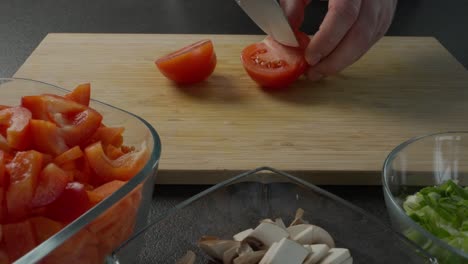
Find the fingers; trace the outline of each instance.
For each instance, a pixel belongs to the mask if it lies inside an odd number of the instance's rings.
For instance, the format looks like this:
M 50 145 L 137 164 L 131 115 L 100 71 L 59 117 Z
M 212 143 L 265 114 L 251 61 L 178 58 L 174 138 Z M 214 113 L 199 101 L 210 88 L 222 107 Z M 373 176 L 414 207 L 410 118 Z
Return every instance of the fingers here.
M 328 11 L 317 33 L 312 38 L 305 55 L 306 59 L 311 66 L 316 65 L 321 59 L 326 57 L 336 48 L 359 17 L 361 5 L 361 0 L 329 0 L 329 4 Z
M 311 0 L 280 0 L 280 3 L 286 15 L 287 16 L 291 26 L 293 29 L 297 29 L 302 25 L 304 18 L 304 10 L 307 5 L 310 1 Z
M 379 19 L 380 5 L 371 4 L 372 0 L 362 0 L 362 7 L 360 11 L 358 19 L 332 53 L 327 57 L 314 66 L 310 67 L 306 75 L 312 80 L 317 80 L 324 76 L 335 74 L 357 61 L 364 53 L 368 51 L 375 42 L 376 35 L 380 33 L 378 27 L 380 23 Z

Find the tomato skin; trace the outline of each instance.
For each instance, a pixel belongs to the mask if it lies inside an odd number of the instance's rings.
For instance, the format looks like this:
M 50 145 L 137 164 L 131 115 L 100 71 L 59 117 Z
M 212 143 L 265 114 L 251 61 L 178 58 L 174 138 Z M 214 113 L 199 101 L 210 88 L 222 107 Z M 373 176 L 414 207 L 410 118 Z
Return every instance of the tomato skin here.
M 76 182 L 71 182 L 67 184 L 65 189 L 62 193 L 54 202 L 47 206 L 46 213 L 47 216 L 54 220 L 64 222 L 70 222 L 74 220 L 80 216 L 90 208 L 91 204 L 83 184 Z
M 263 88 L 273 90 L 286 88 L 299 78 L 305 71 L 308 66 L 304 56 L 304 51 L 310 40 L 308 36 L 301 32 L 295 32 L 300 46 L 298 48 L 283 46 L 270 37 L 259 43 L 255 43 L 248 46 L 242 51 L 241 60 L 245 70 L 249 76 Z
M 3 110 L 0 110 L 0 124 L 3 125 L 7 122 L 6 138 L 8 145 L 12 148 L 19 150 L 25 150 L 30 146 L 31 138 L 29 130 L 29 122 L 32 116 L 31 112 L 27 109 L 23 107 L 14 107 L 10 108 L 7 108 Z
M 217 63 L 217 57 L 211 40 L 202 40 L 192 44 L 179 50 L 169 54 L 155 61 L 157 67 L 163 75 L 175 82 L 181 84 L 192 84 L 200 82 L 208 78 L 213 72 Z
M 39 176 L 39 182 L 34 194 L 31 204 L 32 208 L 45 206 L 55 201 L 63 192 L 68 184 L 69 178 L 67 173 L 56 165 L 50 162 L 41 172 Z
M 37 187 L 38 179 L 42 166 L 42 154 L 36 151 L 32 150 L 30 151 L 22 152 L 18 152 L 12 161 L 6 165 L 6 169 L 10 177 L 10 183 L 6 195 L 8 215 L 10 220 L 17 220 L 22 218 L 28 214 L 36 187 Z
M 118 180 L 127 181 L 143 168 L 149 156 L 148 148 L 143 143 L 141 150 L 127 153 L 114 160 L 109 159 L 104 151 L 101 143 L 97 142 L 89 146 L 85 150 L 85 155 L 91 167 L 100 181 L 100 183 L 106 183 L 113 180 Z
M 81 84 L 76 87 L 72 92 L 67 94 L 64 96 L 65 98 L 73 101 L 86 106 L 89 106 L 91 89 L 90 84 L 91 83 L 84 83 L 86 84 Z

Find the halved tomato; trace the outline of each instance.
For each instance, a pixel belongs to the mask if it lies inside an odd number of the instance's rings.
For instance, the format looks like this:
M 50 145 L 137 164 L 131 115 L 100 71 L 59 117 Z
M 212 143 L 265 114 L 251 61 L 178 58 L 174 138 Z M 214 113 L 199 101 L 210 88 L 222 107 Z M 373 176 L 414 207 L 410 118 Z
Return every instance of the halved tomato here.
M 76 87 L 72 92 L 67 94 L 64 96 L 65 98 L 76 102 L 86 106 L 89 106 L 90 98 L 90 92 L 91 86 L 90 88 L 90 83 L 84 83 L 86 84 L 81 84 Z
M 211 75 L 215 68 L 217 61 L 216 54 L 211 40 L 202 40 L 176 51 L 156 60 L 155 64 L 163 75 L 177 83 L 184 84 L 191 84 L 203 81 Z
M 49 163 L 41 172 L 39 176 L 39 182 L 33 197 L 31 204 L 32 207 L 41 207 L 49 204 L 55 201 L 62 194 L 66 187 L 68 183 L 69 179 L 67 172 L 66 172 L 53 163 Z
M 242 51 L 241 60 L 246 71 L 250 77 L 262 87 L 270 89 L 280 89 L 286 87 L 298 79 L 305 71 L 308 65 L 304 55 L 304 50 L 310 40 L 308 36 L 300 31 L 295 34 L 301 47 L 295 48 L 282 45 L 270 37 L 265 38 L 262 42 L 249 45 Z
M 89 146 L 85 150 L 85 155 L 91 167 L 96 174 L 100 183 L 105 183 L 114 180 L 120 180 L 124 181 L 128 180 L 134 176 L 143 168 L 149 157 L 149 152 L 145 144 L 143 144 L 140 150 L 127 153 L 114 160 L 111 160 L 104 151 L 101 143 L 97 142 Z
M 12 148 L 20 150 L 24 150 L 29 147 L 31 141 L 30 139 L 31 137 L 29 131 L 29 122 L 32 116 L 31 112 L 27 109 L 23 107 L 12 107 L 0 111 L 0 130 L 1 132 L 5 131 L 6 139 L 8 145 Z
M 7 190 L 6 196 L 8 215 L 11 220 L 16 220 L 26 216 L 30 208 L 34 193 L 37 187 L 38 179 L 42 166 L 42 154 L 36 151 L 32 150 L 30 151 L 22 152 L 18 152 L 12 161 L 6 165 L 6 169 L 10 177 L 10 184 Z

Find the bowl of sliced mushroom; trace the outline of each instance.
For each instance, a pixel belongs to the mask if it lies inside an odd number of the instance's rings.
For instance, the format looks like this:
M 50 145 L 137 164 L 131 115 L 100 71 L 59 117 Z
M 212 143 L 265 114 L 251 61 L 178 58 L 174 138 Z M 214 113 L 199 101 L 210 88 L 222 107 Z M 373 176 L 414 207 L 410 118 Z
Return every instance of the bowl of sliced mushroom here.
M 215 262 L 226 264 L 336 264 L 353 264 L 353 259 L 348 249 L 335 247 L 335 243 L 331 235 L 324 229 L 318 226 L 314 225 L 303 219 L 304 210 L 299 208 L 294 219 L 287 227 L 282 218 L 270 219 L 264 219 L 260 221 L 259 225 L 254 228 L 250 228 L 233 235 L 231 239 L 224 239 L 214 236 L 202 236 L 198 242 L 199 248 Z M 196 254 L 192 251 L 188 251 L 186 255 L 176 262 L 176 264 L 194 264 L 196 260 Z

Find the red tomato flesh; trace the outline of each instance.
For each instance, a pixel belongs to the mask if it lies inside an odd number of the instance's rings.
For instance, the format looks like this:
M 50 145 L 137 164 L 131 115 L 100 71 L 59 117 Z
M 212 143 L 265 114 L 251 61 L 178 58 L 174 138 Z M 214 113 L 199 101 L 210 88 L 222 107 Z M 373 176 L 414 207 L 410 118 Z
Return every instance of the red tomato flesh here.
M 57 221 L 70 222 L 77 218 L 89 209 L 91 205 L 87 194 L 83 184 L 76 182 L 71 182 L 67 184 L 65 189 L 59 197 L 51 204 L 47 208 L 47 215 L 52 219 Z
M 70 93 L 64 96 L 65 98 L 73 101 L 86 106 L 89 106 L 91 88 L 89 83 L 85 83 L 78 86 Z
M 26 253 L 33 249 L 37 245 L 36 240 L 32 226 L 30 222 L 27 220 L 25 221 L 11 224 L 3 225 L 2 227 L 3 239 L 5 243 L 8 256 L 10 261 L 14 261 L 21 257 Z
M 184 84 L 191 84 L 200 82 L 208 78 L 214 71 L 217 61 L 216 55 L 211 40 L 202 40 L 167 55 L 155 61 L 157 67 L 163 75 L 177 83 Z
M 22 107 L 12 107 L 0 111 L 0 128 L 6 126 L 6 138 L 8 145 L 12 148 L 20 150 L 24 150 L 29 147 L 30 143 L 29 122 L 32 116 L 31 112 L 27 109 Z
M 241 58 L 244 68 L 250 77 L 261 86 L 268 89 L 278 89 L 285 88 L 298 79 L 305 71 L 308 65 L 304 57 L 304 51 L 309 41 L 308 36 L 303 33 L 299 32 L 295 34 L 301 47 L 295 48 L 282 45 L 270 37 L 265 38 L 262 42 L 249 45 L 242 51 Z
M 33 207 L 39 207 L 47 205 L 55 201 L 64 191 L 68 183 L 69 179 L 68 174 L 63 170 L 53 163 L 49 163 L 42 171 L 39 177 L 39 183 L 36 189 L 31 205 Z

